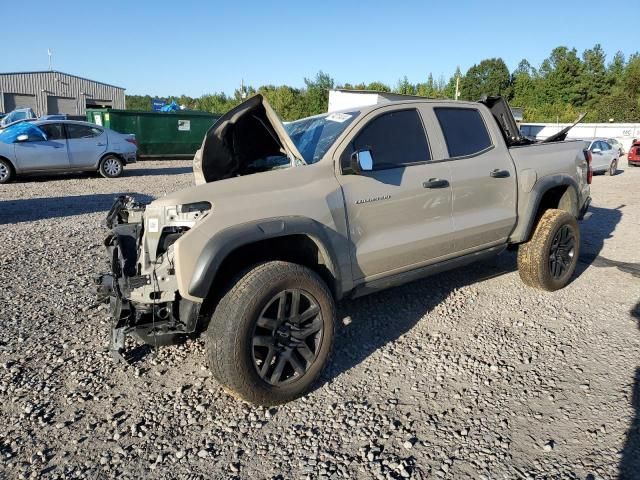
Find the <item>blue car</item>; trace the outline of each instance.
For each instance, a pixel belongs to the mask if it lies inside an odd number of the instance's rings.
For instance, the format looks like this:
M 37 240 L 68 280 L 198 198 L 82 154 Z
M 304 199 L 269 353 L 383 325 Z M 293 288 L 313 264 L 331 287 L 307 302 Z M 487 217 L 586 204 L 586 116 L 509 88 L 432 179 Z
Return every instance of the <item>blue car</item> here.
M 88 122 L 72 121 L 38 121 L 16 123 L 0 131 L 0 184 L 11 182 L 17 175 L 36 173 L 84 171 L 96 171 L 106 178 L 114 178 L 122 175 L 125 165 L 136 161 L 137 147 L 135 136 L 131 134 L 122 134 Z

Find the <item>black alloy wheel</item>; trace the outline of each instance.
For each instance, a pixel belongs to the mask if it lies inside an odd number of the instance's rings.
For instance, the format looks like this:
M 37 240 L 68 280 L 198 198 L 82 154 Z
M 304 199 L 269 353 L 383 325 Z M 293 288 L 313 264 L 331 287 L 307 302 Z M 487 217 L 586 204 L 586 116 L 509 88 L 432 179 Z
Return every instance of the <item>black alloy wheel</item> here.
M 554 279 L 560 279 L 570 267 L 573 262 L 573 258 L 575 254 L 575 237 L 570 226 L 565 224 L 557 231 L 551 243 L 549 259 L 550 271 Z
M 268 301 L 256 323 L 252 338 L 252 356 L 255 368 L 261 378 L 268 383 L 275 386 L 294 382 L 304 376 L 317 359 L 321 344 L 324 324 L 322 314 L 317 301 L 310 293 L 300 289 L 288 289 L 279 293 Z

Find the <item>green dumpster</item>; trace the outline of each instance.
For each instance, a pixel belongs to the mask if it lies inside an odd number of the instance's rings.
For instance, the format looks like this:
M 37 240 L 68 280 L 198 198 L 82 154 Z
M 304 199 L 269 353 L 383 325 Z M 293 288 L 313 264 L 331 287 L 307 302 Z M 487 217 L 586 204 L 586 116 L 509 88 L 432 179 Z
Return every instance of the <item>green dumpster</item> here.
M 135 134 L 138 146 L 138 154 L 142 157 L 192 157 L 200 146 L 208 129 L 213 125 L 220 115 L 196 111 L 156 112 L 129 110 L 97 109 L 87 109 L 87 121 L 106 127 L 121 133 L 131 133 Z

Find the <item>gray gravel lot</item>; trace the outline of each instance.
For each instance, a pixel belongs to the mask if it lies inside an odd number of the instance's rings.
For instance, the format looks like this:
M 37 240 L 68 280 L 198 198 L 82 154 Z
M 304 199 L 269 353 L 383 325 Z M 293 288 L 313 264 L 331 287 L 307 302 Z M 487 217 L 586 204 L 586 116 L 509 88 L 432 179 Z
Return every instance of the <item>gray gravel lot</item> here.
M 147 200 L 192 184 L 190 161 L 141 162 L 127 168 L 124 177 L 113 180 L 81 175 L 25 179 L 0 187 L 0 316 L 3 328 L 0 343 L 0 478 L 356 478 L 640 478 L 640 168 L 625 167 L 616 177 L 594 177 L 592 216 L 582 223 L 583 251 L 576 279 L 565 289 L 550 295 L 527 288 L 519 281 L 513 254 L 339 305 L 342 323 L 332 363 L 317 388 L 305 398 L 275 409 L 254 408 L 228 397 L 208 374 L 202 338 L 156 351 L 139 347 L 133 366 L 114 365 L 105 348 L 110 321 L 104 307 L 94 307 L 93 274 L 104 269 L 102 221 L 115 195 L 127 191 Z

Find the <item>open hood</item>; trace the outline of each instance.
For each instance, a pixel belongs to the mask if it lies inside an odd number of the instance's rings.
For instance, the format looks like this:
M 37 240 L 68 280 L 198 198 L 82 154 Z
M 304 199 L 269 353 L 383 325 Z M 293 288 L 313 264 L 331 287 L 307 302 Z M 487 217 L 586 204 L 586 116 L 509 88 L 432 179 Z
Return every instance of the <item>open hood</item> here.
M 281 121 L 263 96 L 257 94 L 223 115 L 208 131 L 200 148 L 195 154 L 193 168 L 196 185 L 211 182 L 244 174 L 249 165 L 258 160 L 273 156 L 287 156 L 293 165 L 304 164 L 304 159 L 286 132 Z

